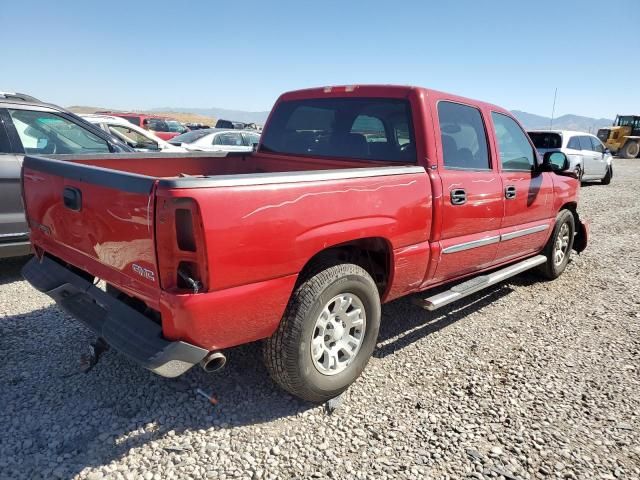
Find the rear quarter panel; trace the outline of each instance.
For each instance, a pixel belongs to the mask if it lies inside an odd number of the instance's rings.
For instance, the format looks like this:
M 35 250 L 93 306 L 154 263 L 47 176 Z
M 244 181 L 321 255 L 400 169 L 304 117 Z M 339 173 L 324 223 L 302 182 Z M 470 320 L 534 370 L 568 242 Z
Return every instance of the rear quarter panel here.
M 352 240 L 375 237 L 385 239 L 392 253 L 391 284 L 386 297 L 399 296 L 420 285 L 428 264 L 432 201 L 429 178 L 423 169 L 423 173 L 326 181 L 193 189 L 157 190 L 158 198 L 183 196 L 197 199 L 202 217 L 205 234 L 209 275 L 209 292 L 198 295 L 162 295 L 163 329 L 167 337 L 186 339 L 206 348 L 224 348 L 267 337 L 277 328 L 295 284 L 299 272 L 312 257 L 323 250 Z

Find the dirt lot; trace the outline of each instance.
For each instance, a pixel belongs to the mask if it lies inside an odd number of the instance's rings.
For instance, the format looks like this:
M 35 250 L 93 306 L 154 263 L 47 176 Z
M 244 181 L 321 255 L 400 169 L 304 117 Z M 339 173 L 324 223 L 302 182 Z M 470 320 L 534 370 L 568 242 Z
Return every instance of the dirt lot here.
M 541 283 L 534 274 L 525 274 L 436 314 L 422 311 L 405 298 L 385 306 L 379 346 L 363 377 L 344 396 L 342 405 L 330 416 L 320 408 L 299 402 L 272 385 L 261 362 L 258 344 L 230 350 L 228 367 L 220 374 L 206 375 L 197 368 L 179 380 L 165 380 L 137 367 L 112 351 L 88 374 L 79 373 L 79 356 L 93 336 L 23 281 L 18 273 L 24 260 L 0 262 L 0 478 L 262 478 L 501 478 L 640 479 L 640 160 L 615 160 L 615 178 L 610 186 L 592 185 L 582 187 L 580 212 L 593 224 L 589 250 L 574 259 L 563 276 L 555 282 Z M 214 408 L 194 392 L 199 387 L 216 394 L 220 404 Z

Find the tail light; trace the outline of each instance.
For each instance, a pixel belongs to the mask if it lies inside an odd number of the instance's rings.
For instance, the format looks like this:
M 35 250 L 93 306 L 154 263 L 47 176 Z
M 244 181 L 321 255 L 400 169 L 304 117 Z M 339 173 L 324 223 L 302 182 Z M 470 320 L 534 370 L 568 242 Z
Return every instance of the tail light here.
M 207 291 L 209 282 L 204 232 L 200 210 L 194 199 L 185 197 L 158 197 L 158 203 L 156 211 L 156 245 L 160 283 L 163 290 L 175 293 L 199 293 Z

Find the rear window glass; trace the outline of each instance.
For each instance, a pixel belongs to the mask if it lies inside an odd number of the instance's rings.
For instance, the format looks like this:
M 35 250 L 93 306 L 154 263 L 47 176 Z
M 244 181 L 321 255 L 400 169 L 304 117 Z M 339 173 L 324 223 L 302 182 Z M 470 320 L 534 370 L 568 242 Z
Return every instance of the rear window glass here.
M 529 132 L 529 136 L 537 149 L 558 149 L 562 148 L 562 139 L 561 135 L 557 133 L 545 132 Z
M 355 98 L 324 98 L 282 102 L 277 106 L 272 114 L 268 129 L 262 135 L 260 151 L 296 155 L 351 158 L 398 162 L 416 162 L 415 139 L 411 119 L 410 102 L 399 99 Z

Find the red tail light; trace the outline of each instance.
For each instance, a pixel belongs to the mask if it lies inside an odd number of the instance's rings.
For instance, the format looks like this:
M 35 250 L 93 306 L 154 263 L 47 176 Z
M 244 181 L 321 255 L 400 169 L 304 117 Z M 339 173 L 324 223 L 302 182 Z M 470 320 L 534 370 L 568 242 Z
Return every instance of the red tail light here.
M 160 283 L 163 289 L 175 293 L 199 293 L 207 291 L 209 284 L 203 226 L 198 204 L 191 198 L 181 197 L 158 197 L 158 203 L 156 211 L 156 245 Z

